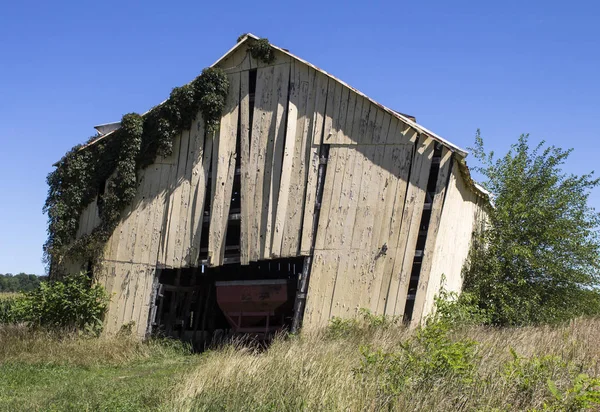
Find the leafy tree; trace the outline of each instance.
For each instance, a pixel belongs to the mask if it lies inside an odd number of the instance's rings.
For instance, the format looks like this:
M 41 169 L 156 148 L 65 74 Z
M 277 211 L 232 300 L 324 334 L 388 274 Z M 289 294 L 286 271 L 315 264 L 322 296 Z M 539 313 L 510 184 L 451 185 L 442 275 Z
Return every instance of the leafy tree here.
M 591 190 L 600 184 L 600 179 L 593 178 L 593 172 L 579 176 L 562 172 L 562 167 L 572 150 L 565 150 L 540 143 L 534 150 L 529 147 L 528 135 L 522 135 L 504 157 L 496 159 L 493 152 L 486 154 L 481 136 L 478 130 L 472 154 L 482 165 L 473 169 L 481 173 L 485 180 L 482 185 L 493 194 L 493 206 L 489 210 L 489 220 L 474 243 L 464 270 L 464 289 L 467 296 L 474 297 L 479 306 L 490 314 L 492 324 L 513 325 L 562 321 L 573 317 L 600 313 L 600 294 L 597 288 L 599 284 L 600 246 L 597 229 L 600 222 L 600 216 L 588 204 L 588 197 Z
M 20 273 L 15 275 L 8 273 L 4 275 L 0 274 L 0 292 L 27 292 L 32 290 L 38 287 L 41 281 L 43 281 L 47 278 L 45 276 L 39 277 L 35 275 L 31 274 Z

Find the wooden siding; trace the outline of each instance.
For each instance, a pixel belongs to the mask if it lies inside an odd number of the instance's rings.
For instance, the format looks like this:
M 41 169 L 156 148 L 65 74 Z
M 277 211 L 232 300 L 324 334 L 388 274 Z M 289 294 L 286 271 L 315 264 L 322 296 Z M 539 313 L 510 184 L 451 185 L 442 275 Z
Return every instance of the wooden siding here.
M 136 322 L 138 335 L 145 333 L 153 281 L 158 269 L 224 264 L 230 205 L 236 173 L 240 173 L 240 263 L 309 254 L 314 241 L 314 257 L 305 318 L 308 327 L 322 325 L 333 316 L 355 316 L 359 308 L 367 308 L 378 314 L 403 315 L 434 148 L 433 139 L 418 135 L 413 128 L 344 85 L 305 64 L 279 53 L 270 66 L 255 60 L 244 50 L 238 50 L 220 62 L 230 78 L 230 90 L 218 132 L 206 133 L 201 115 L 174 140 L 173 153 L 138 173 L 138 192 L 107 244 L 97 278 L 113 296 L 106 322 L 107 333 L 117 332 L 123 323 Z M 419 315 L 428 313 L 444 265 L 439 255 L 452 255 L 453 243 L 461 248 L 445 276 L 456 282 L 471 236 L 473 214 L 482 202 L 465 187 L 451 164 L 451 152 L 444 148 L 427 242 L 424 274 L 420 282 L 416 310 Z M 82 212 L 78 237 L 90 232 L 99 222 L 95 201 Z M 323 195 L 318 209 L 316 205 L 318 167 L 324 145 L 328 145 Z M 469 224 L 453 223 L 463 203 L 469 203 Z M 317 235 L 312 232 L 313 217 L 319 213 Z M 205 249 L 204 238 L 208 238 L 208 259 L 198 257 Z M 251 90 L 251 73 L 256 76 L 255 90 Z
M 430 314 L 433 308 L 435 295 L 437 294 L 444 278 L 444 287 L 449 291 L 460 292 L 462 285 L 461 271 L 469 252 L 473 232 L 479 230 L 479 226 L 485 219 L 486 202 L 467 187 L 458 167 L 456 163 L 452 166 L 452 171 L 448 185 L 438 231 L 435 241 L 435 251 L 432 257 L 428 283 L 426 291 L 423 295 L 422 312 L 422 317 Z

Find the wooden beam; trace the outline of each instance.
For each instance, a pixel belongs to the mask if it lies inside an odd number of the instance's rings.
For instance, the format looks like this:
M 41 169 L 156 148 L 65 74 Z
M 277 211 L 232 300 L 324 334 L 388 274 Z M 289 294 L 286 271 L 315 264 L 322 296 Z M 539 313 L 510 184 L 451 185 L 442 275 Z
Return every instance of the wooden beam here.
M 230 85 L 226 103 L 221 120 L 219 131 L 218 150 L 213 157 L 213 168 L 216 168 L 215 191 L 211 206 L 209 235 L 208 258 L 211 266 L 223 265 L 227 226 L 229 214 L 235 169 L 237 132 L 240 89 L 240 73 L 228 75 Z
M 263 259 L 271 259 L 271 246 L 273 239 L 273 233 L 277 211 L 281 178 L 283 149 L 285 141 L 288 96 L 289 86 L 290 64 L 275 66 L 273 90 L 274 94 L 273 106 L 274 114 L 274 122 L 269 132 L 263 191 L 263 211 L 261 223 L 260 252 Z
M 440 164 L 432 206 L 431 214 L 420 272 L 419 279 L 411 321 L 411 325 L 415 326 L 420 323 L 426 297 L 435 249 L 444 203 L 452 162 L 452 152 L 444 147 L 442 153 Z
M 302 229 L 301 254 L 306 255 L 310 254 L 311 247 L 313 243 L 313 239 L 312 222 L 315 211 L 315 199 L 317 188 L 317 179 L 319 164 L 319 149 L 322 142 L 326 100 L 327 99 L 328 77 L 318 72 L 316 74 L 316 81 L 317 87 L 315 99 L 315 109 L 313 115 L 312 144 L 307 146 L 309 162 L 307 173 L 307 179 L 303 222 Z
M 420 138 L 417 144 L 417 150 L 412 160 L 409 185 L 407 191 L 396 254 L 394 260 L 393 273 L 386 301 L 385 315 L 402 315 L 404 311 L 416 245 L 426 192 L 426 188 L 430 171 L 434 146 L 434 140 L 426 136 L 425 140 Z
M 249 261 L 255 261 L 259 260 L 260 247 L 260 237 L 262 214 L 264 177 L 266 164 L 266 156 L 268 141 L 268 135 L 273 114 L 272 106 L 273 96 L 273 88 L 274 66 L 261 68 L 257 70 L 255 97 L 255 104 L 253 114 L 253 119 L 250 149 L 250 173 L 252 173 L 249 180 L 248 197 L 252 204 L 251 212 L 253 217 L 249 231 Z

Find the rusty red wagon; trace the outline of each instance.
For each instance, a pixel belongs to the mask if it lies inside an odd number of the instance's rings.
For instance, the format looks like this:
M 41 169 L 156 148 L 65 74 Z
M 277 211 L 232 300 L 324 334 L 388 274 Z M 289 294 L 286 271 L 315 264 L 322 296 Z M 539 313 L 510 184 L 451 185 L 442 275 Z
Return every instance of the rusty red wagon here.
M 288 306 L 290 302 L 288 279 L 265 279 L 263 280 L 244 280 L 215 282 L 217 299 L 217 303 L 230 325 L 234 333 L 252 333 L 265 336 L 284 327 L 284 307 Z

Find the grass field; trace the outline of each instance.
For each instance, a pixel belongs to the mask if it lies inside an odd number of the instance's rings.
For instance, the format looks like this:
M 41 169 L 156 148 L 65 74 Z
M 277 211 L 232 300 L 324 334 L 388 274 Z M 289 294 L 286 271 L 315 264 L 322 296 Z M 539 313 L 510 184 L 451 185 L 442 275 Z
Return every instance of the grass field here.
M 20 293 L 8 292 L 0 292 L 0 301 L 7 299 L 11 299 L 16 297 L 20 295 Z
M 472 410 L 492 411 L 511 410 L 590 410 L 595 396 L 600 398 L 600 389 L 591 377 L 599 376 L 600 342 L 600 320 L 577 320 L 568 325 L 553 327 L 498 329 L 471 327 L 451 332 L 449 341 L 429 337 L 417 344 L 406 329 L 389 325 L 360 324 L 277 340 L 267 351 L 232 345 L 200 354 L 192 354 L 181 345 L 153 342 L 139 343 L 129 337 L 89 338 L 33 332 L 21 327 L 0 328 L 0 411 L 141 411 L 145 410 L 182 411 L 261 410 L 265 411 L 330 410 L 413 410 L 427 411 Z M 472 368 L 465 374 L 464 364 L 465 358 Z M 400 356 L 407 347 L 412 357 Z M 414 359 L 420 360 L 419 368 L 412 368 Z M 580 378 L 584 372 L 591 378 Z

